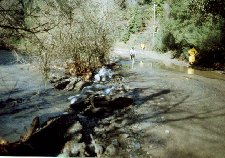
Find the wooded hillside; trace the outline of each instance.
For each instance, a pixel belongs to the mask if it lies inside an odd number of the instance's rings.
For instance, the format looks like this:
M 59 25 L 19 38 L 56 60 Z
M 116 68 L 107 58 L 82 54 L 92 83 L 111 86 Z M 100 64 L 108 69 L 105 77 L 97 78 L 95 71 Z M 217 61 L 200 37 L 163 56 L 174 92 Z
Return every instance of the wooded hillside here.
M 95 0 L 89 1 L 79 0 L 75 1 L 67 0 L 51 0 L 47 1 L 35 0 L 0 0 L 0 45 L 9 48 L 36 55 L 46 71 L 50 63 L 49 59 L 55 57 L 68 59 L 72 56 L 75 61 L 81 61 L 77 64 L 84 63 L 81 67 L 90 67 L 87 69 L 92 69 L 99 66 L 107 60 L 109 50 L 115 41 L 129 42 L 132 35 L 137 35 L 136 41 L 150 46 L 149 49 L 153 49 L 161 52 L 172 51 L 175 57 L 187 60 L 188 58 L 187 50 L 193 47 L 197 49 L 198 53 L 197 60 L 198 65 L 217 68 L 224 67 L 225 55 L 225 48 L 224 44 L 225 34 L 225 2 L 222 0 L 158 0 L 121 0 L 107 1 Z M 94 66 L 89 65 L 94 62 Z

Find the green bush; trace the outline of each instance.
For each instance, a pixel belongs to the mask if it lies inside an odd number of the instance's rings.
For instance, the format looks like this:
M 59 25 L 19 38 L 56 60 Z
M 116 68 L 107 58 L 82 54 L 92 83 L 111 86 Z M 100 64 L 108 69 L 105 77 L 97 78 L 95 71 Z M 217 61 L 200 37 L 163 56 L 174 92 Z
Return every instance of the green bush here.
M 124 34 L 122 36 L 122 40 L 124 43 L 128 43 L 127 42 L 130 38 L 131 33 L 128 31 L 124 31 Z
M 131 34 L 133 34 L 144 31 L 146 26 L 146 21 L 149 20 L 149 14 L 148 5 L 144 6 L 137 6 L 128 8 L 125 17 L 124 15 L 124 20 L 128 20 L 128 25 L 122 34 L 122 41 L 124 41 L 126 43 L 129 39 Z
M 159 32 L 156 37 L 155 42 L 154 48 L 159 51 L 165 52 L 170 50 L 174 50 L 176 46 L 175 41 L 175 39 L 172 33 L 170 32 Z
M 173 50 L 175 47 L 175 39 L 172 33 L 170 32 L 166 32 L 163 37 L 162 40 L 162 44 L 166 46 L 164 47 L 168 50 Z
M 212 63 L 220 60 L 220 62 L 225 62 L 224 58 L 224 54 L 225 48 L 223 39 L 225 39 L 224 29 L 225 23 L 225 18 L 219 14 L 221 13 L 216 11 L 216 7 L 218 4 L 211 5 L 207 0 L 203 1 L 197 0 L 190 1 L 182 0 L 179 2 L 175 0 L 170 0 L 170 11 L 167 17 L 163 17 L 160 21 L 160 33 L 157 33 L 156 42 L 155 48 L 159 50 L 165 51 L 170 50 L 174 50 L 174 57 L 181 57 L 187 60 L 187 50 L 192 46 L 196 48 L 198 52 L 198 60 L 199 64 L 203 63 L 207 64 L 212 65 Z M 212 8 L 209 10 L 205 9 L 207 8 Z M 209 60 L 206 62 L 204 61 Z

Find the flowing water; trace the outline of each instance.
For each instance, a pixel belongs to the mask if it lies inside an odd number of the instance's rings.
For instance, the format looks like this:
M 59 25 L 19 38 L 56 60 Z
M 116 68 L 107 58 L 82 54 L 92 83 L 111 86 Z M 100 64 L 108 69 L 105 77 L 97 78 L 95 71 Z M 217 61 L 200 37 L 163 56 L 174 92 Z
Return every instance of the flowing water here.
M 7 140 L 11 142 L 15 141 L 19 139 L 21 134 L 29 127 L 33 118 L 40 115 L 47 113 L 55 112 L 59 112 L 68 107 L 70 105 L 66 98 L 71 94 L 68 92 L 61 93 L 51 88 L 51 85 L 47 84 L 45 80 L 44 80 L 36 67 L 31 65 L 32 64 L 21 63 L 18 59 L 13 53 L 8 51 L 0 51 L 0 136 Z M 7 101 L 8 103 L 6 107 L 1 101 Z
M 220 158 L 225 156 L 225 128 L 224 124 L 225 120 L 225 75 L 221 73 L 206 71 L 195 70 L 184 65 L 179 65 L 154 59 L 147 55 L 143 54 L 137 57 L 133 62 L 128 60 L 129 56 L 122 52 L 120 55 L 125 59 L 122 63 L 125 72 L 126 83 L 133 91 L 133 95 L 135 102 L 134 115 L 135 121 L 126 125 L 130 132 L 133 132 L 135 136 L 135 150 L 126 151 L 127 156 L 134 157 L 164 157 L 169 158 L 188 157 L 216 157 Z M 0 99 L 4 100 L 8 98 L 22 98 L 21 103 L 15 104 L 11 104 L 6 107 L 0 107 L 0 136 L 10 141 L 16 141 L 24 131 L 24 127 L 28 127 L 33 117 L 50 112 L 54 112 L 61 111 L 69 106 L 67 99 L 71 92 L 59 92 L 54 90 L 49 86 L 45 87 L 40 74 L 28 64 L 22 64 L 14 63 L 15 59 L 10 52 L 4 51 L 0 51 L 0 73 L 1 77 L 0 88 Z M 127 140 L 132 140 L 128 136 Z
M 34 91 L 38 91 L 44 89 L 45 87 L 44 81 L 37 69 L 29 64 L 21 63 L 19 62 L 14 54 L 14 53 L 7 51 L 0 51 L 0 93 L 1 99 L 3 99 L 11 97 L 20 97 L 16 95 L 22 95 L 25 93 L 29 93 Z

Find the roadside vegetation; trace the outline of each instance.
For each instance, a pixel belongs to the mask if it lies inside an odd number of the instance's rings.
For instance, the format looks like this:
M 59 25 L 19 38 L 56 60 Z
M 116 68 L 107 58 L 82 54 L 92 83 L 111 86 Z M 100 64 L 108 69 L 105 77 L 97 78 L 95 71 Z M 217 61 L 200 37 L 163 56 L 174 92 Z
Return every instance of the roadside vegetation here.
M 110 50 L 115 41 L 120 41 L 128 44 L 135 36 L 134 44 L 145 43 L 148 49 L 163 52 L 172 51 L 174 57 L 184 60 L 188 60 L 187 50 L 194 47 L 198 52 L 196 65 L 218 69 L 223 69 L 225 61 L 225 48 L 224 44 L 225 34 L 225 2 L 221 0 L 183 0 L 179 1 L 171 0 L 138 0 L 134 1 L 124 0 L 105 1 L 95 0 L 90 1 L 84 0 L 70 1 L 72 0 L 51 0 L 47 1 L 35 0 L 2 0 L 0 3 L 0 46 L 16 50 L 21 53 L 29 54 L 40 65 L 40 69 L 46 77 L 51 67 L 59 62 L 67 62 L 69 68 L 74 75 L 81 75 L 90 72 L 106 63 L 108 59 Z
M 28 0 L 17 1 L 13 0 L 9 1 L 3 0 L 0 4 L 2 10 L 0 15 L 2 20 L 0 25 L 1 33 L 1 41 L 7 48 L 14 49 L 21 53 L 28 54 L 33 61 L 37 62 L 42 73 L 47 77 L 47 75 L 50 70 L 51 66 L 68 61 L 67 63 L 70 69 L 72 69 L 74 75 L 82 75 L 106 63 L 109 55 L 109 51 L 112 46 L 114 38 L 113 39 L 112 33 L 114 28 L 112 23 L 113 17 L 113 10 L 107 7 L 103 8 L 98 2 L 92 3 L 88 1 L 81 0 L 76 1 L 50 0 L 49 1 L 35 0 L 30 1 Z
M 161 51 L 174 50 L 174 57 L 180 57 L 184 59 L 188 58 L 187 50 L 193 47 L 198 51 L 197 58 L 197 65 L 208 67 L 213 67 L 217 69 L 224 67 L 225 59 L 225 48 L 224 44 L 225 34 L 225 2 L 220 0 L 194 0 L 190 1 L 184 0 L 178 1 L 171 0 L 165 1 L 162 6 L 164 9 L 164 13 L 162 17 L 159 17 L 160 21 L 159 22 L 160 27 L 159 32 L 157 35 L 157 42 L 155 48 Z
M 128 43 L 132 34 L 137 34 L 136 38 L 132 44 L 137 43 L 145 43 L 149 49 L 161 52 L 166 52 L 171 51 L 174 58 L 179 58 L 183 60 L 188 60 L 188 49 L 195 48 L 198 52 L 196 59 L 195 65 L 217 69 L 225 69 L 225 48 L 224 44 L 225 34 L 225 2 L 221 0 L 194 0 L 190 1 L 184 0 L 179 1 L 171 0 L 139 0 L 135 6 L 127 7 L 124 15 L 124 20 L 127 20 L 127 25 L 124 29 L 121 40 Z

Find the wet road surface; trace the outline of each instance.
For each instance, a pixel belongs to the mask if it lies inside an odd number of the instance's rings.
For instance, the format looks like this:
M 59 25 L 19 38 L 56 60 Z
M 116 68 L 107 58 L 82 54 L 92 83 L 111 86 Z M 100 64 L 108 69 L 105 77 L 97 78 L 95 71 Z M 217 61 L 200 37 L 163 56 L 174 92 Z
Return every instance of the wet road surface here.
M 134 119 L 132 124 L 128 125 L 131 132 L 135 133 L 135 151 L 128 151 L 124 153 L 131 157 L 160 157 L 171 158 L 200 157 L 204 158 L 209 157 L 224 157 L 225 153 L 225 128 L 224 124 L 225 120 L 225 85 L 224 74 L 189 69 L 185 63 L 181 62 L 173 61 L 160 55 L 156 55 L 150 52 L 144 52 L 138 55 L 133 63 L 129 59 L 128 50 L 117 50 L 117 54 L 123 58 L 122 66 L 126 80 L 125 84 L 134 90 L 132 94 L 135 100 L 135 107 L 133 110 Z M 5 98 L 10 94 L 11 97 L 20 97 L 24 100 L 13 113 L 14 108 L 12 104 L 6 109 L 0 111 L 0 122 L 1 126 L 0 135 L 10 141 L 16 141 L 25 130 L 24 127 L 27 127 L 35 116 L 49 112 L 56 112 L 68 107 L 67 97 L 72 94 L 63 92 L 63 94 L 55 91 L 50 88 L 42 92 L 43 84 L 39 73 L 32 71 L 24 65 L 12 65 L 4 63 L 0 67 L 1 74 L 4 79 L 5 83 L 1 82 L 0 93 L 1 100 Z M 10 92 L 8 95 L 5 88 L 11 86 Z
M 128 50 L 116 49 L 117 54 L 126 59 L 122 66 L 130 73 L 127 82 L 132 89 L 136 90 L 135 101 L 137 105 L 135 109 L 135 114 L 138 118 L 136 122 L 137 130 L 140 135 L 141 152 L 134 154 L 134 156 L 180 158 L 200 157 L 204 158 L 209 157 L 216 157 L 221 158 L 225 157 L 225 128 L 224 124 L 225 120 L 225 75 L 213 72 L 201 71 L 188 68 L 184 63 L 171 63 L 170 59 L 157 60 L 149 57 L 156 55 L 154 53 L 148 52 L 143 52 L 142 54 L 138 54 L 133 64 L 129 59 Z

